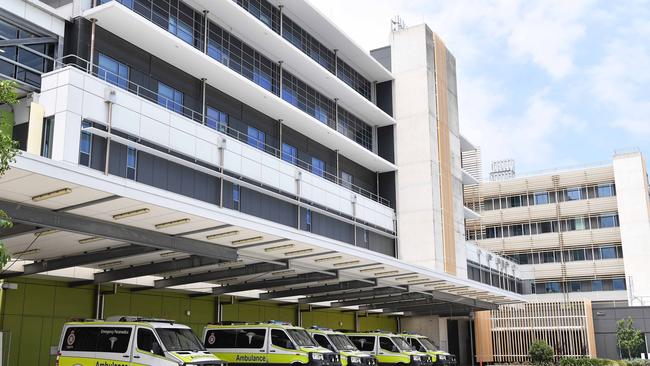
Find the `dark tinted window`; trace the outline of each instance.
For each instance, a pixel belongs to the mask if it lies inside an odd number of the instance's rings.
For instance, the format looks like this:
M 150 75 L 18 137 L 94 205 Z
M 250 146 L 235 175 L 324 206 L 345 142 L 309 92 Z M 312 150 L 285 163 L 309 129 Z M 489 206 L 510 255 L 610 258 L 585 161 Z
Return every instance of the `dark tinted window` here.
M 137 333 L 137 348 L 142 351 L 160 355 L 164 354 L 154 334 L 150 329 L 146 329 L 140 328 Z
M 349 337 L 358 349 L 362 351 L 370 351 L 370 352 L 374 351 L 374 346 L 375 338 L 371 336 L 351 336 Z
M 205 346 L 207 348 L 236 348 L 236 340 L 237 330 L 233 329 L 220 329 L 218 330 L 210 330 L 206 333 Z
M 108 352 L 111 353 L 124 353 L 127 351 L 131 337 L 131 328 L 127 328 L 113 327 L 109 328 L 89 327 L 72 327 L 67 329 L 66 333 L 64 337 L 62 349 L 68 351 Z
M 333 348 L 332 346 L 325 336 L 321 334 L 313 334 L 313 337 L 320 346 L 328 349 L 333 350 Z
M 380 348 L 387 351 L 394 352 L 399 352 L 399 351 L 395 345 L 392 340 L 386 337 L 380 337 L 379 344 Z
M 289 349 L 295 349 L 295 347 L 293 343 L 285 332 L 281 330 L 276 329 L 272 329 L 271 334 L 271 341 L 273 345 L 284 348 Z
M 236 338 L 236 348 L 250 348 L 259 349 L 264 347 L 264 342 L 266 334 L 266 329 L 242 329 L 237 331 Z

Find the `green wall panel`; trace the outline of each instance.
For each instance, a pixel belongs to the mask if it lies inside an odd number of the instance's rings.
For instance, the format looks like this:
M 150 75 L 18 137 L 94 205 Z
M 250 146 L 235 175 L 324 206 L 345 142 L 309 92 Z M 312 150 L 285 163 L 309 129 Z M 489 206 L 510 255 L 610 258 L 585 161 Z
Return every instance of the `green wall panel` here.
M 54 364 L 54 357 L 49 355 L 51 347 L 58 344 L 63 324 L 71 318 L 94 318 L 95 288 L 91 286 L 70 288 L 67 283 L 35 279 L 15 279 L 10 282 L 18 284 L 18 289 L 1 291 L 3 308 L 0 319 L 0 326 L 3 331 L 10 333 L 11 340 L 9 350 L 10 354 L 8 366 L 48 366 Z M 206 324 L 215 322 L 216 297 L 192 298 L 185 294 L 170 292 L 159 292 L 151 291 L 132 293 L 127 289 L 118 288 L 117 294 L 105 295 L 104 317 L 119 315 L 134 315 L 169 318 L 190 326 L 200 336 Z M 297 324 L 296 305 L 281 306 L 277 303 L 261 301 L 234 303 L 224 301 L 222 319 L 234 321 L 258 321 L 279 320 Z M 328 309 L 320 309 L 309 311 L 302 311 L 303 326 L 308 327 L 316 325 L 338 329 L 354 329 L 354 313 Z M 359 319 L 360 330 L 382 329 L 392 331 L 396 330 L 397 324 L 395 318 L 372 315 L 366 316 L 361 315 Z M 112 287 L 104 286 L 102 291 L 110 291 Z

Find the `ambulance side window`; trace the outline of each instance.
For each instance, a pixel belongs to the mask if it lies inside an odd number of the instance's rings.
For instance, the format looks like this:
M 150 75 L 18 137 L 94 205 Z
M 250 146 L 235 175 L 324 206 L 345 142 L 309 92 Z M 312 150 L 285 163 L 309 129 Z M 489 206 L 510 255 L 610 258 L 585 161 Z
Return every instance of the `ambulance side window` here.
M 325 336 L 321 334 L 314 334 L 313 336 L 317 343 L 322 347 L 329 349 L 333 351 L 333 347 L 332 346 Z
M 143 328 L 139 328 L 137 334 L 137 347 L 139 350 L 151 353 L 162 356 L 164 356 L 164 353 L 154 334 L 151 330 Z
M 119 353 L 126 353 L 130 345 L 132 329 L 131 328 L 117 327 L 114 328 L 100 327 L 97 339 L 97 345 L 96 352 Z
M 219 329 L 217 330 L 210 330 L 206 333 L 206 337 L 204 346 L 207 348 L 235 348 L 236 344 L 237 329 Z
M 266 335 L 266 329 L 242 329 L 238 331 L 236 341 L 236 348 L 260 349 L 264 347 L 264 343 Z
M 287 349 L 295 349 L 295 347 L 293 343 L 288 336 L 283 330 L 276 329 L 272 329 L 271 332 L 271 341 L 272 345 L 273 345 Z
M 422 344 L 418 340 L 414 339 L 408 339 L 410 345 L 416 349 L 418 351 L 422 352 L 426 352 L 426 350 Z
M 392 352 L 397 352 L 399 351 L 392 341 L 389 338 L 385 337 L 380 337 L 379 344 L 380 348 L 387 351 Z
M 63 338 L 62 349 L 64 351 L 96 352 L 97 341 L 99 333 L 99 328 L 95 327 L 68 327 Z
M 371 336 L 353 336 L 349 337 L 355 345 L 359 350 L 369 352 L 373 352 L 374 350 L 375 341 L 375 337 Z

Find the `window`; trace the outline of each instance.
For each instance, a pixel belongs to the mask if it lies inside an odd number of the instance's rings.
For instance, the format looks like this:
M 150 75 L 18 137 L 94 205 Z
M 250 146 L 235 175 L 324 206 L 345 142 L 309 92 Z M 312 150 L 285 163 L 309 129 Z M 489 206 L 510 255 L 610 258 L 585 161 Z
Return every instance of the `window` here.
M 311 172 L 321 177 L 324 177 L 325 169 L 325 163 L 321 160 L 317 158 L 313 157 L 312 156 L 311 167 Z
M 617 218 L 616 215 L 601 215 L 603 216 L 599 216 L 599 228 L 609 228 L 618 226 L 617 222 Z
M 247 132 L 247 143 L 251 146 L 264 151 L 265 143 L 265 133 L 253 127 L 249 126 Z
M 98 77 L 112 84 L 124 89 L 128 89 L 129 79 L 129 67 L 126 65 L 104 54 L 100 53 L 98 59 Z
M 211 128 L 219 131 L 227 134 L 228 124 L 228 114 L 225 113 L 217 109 L 211 107 L 207 107 L 206 120 L 206 125 Z
M 601 185 L 597 187 L 597 197 L 610 197 L 614 195 L 614 190 L 613 185 Z
M 612 280 L 613 290 L 617 291 L 626 290 L 626 287 L 625 280 L 621 278 L 619 279 L 614 279 Z
M 591 283 L 591 290 L 594 291 L 603 291 L 603 281 L 601 280 L 592 280 Z
M 184 97 L 183 93 L 159 81 L 158 86 L 158 104 L 168 109 L 179 113 L 183 113 L 183 101 Z
M 344 171 L 341 171 L 341 185 L 346 188 L 351 189 L 352 189 L 353 183 L 353 176 L 350 174 Z
M 240 186 L 236 184 L 232 184 L 232 195 L 233 205 L 233 209 L 239 211 L 240 209 Z
M 44 118 L 43 122 L 42 133 L 42 137 L 41 156 L 48 158 L 52 158 L 52 145 L 54 126 L 54 116 L 50 117 Z
M 92 137 L 90 133 L 84 130 L 84 128 L 92 127 L 91 123 L 87 121 L 82 121 L 81 126 L 82 129 L 80 139 L 80 143 L 79 164 L 85 166 L 90 166 L 91 159 Z
M 129 179 L 134 180 L 136 179 L 137 159 L 137 151 L 136 149 L 131 147 L 127 147 L 127 151 L 126 174 L 126 178 Z
M 577 281 L 573 281 L 569 282 L 569 291 L 572 292 L 581 292 L 582 290 L 581 282 Z
M 297 149 L 293 146 L 283 142 L 282 147 L 282 154 L 281 158 L 285 161 L 295 165 L 297 164 Z
M 582 198 L 581 189 L 579 188 L 572 188 L 566 190 L 566 200 L 568 201 L 581 200 Z
M 193 31 L 191 26 L 180 20 L 174 16 L 170 16 L 169 19 L 168 31 L 176 36 L 188 44 L 193 45 Z
M 253 81 L 260 86 L 269 91 L 273 90 L 272 80 L 270 76 L 265 72 L 259 69 L 260 68 L 255 68 L 253 71 Z
M 391 339 L 386 337 L 380 337 L 379 340 L 379 345 L 381 349 L 386 351 L 393 352 L 399 352 L 399 350 Z
M 559 282 L 547 282 L 549 283 L 545 283 L 545 292 L 548 293 L 558 293 L 561 291 L 561 287 Z
M 217 330 L 210 330 L 206 333 L 205 344 L 204 343 L 205 348 L 209 349 L 236 348 L 237 329 L 219 329 Z
M 311 232 L 312 228 L 312 212 L 310 209 L 306 209 L 305 212 L 305 216 L 304 220 L 305 224 L 305 230 Z
M 328 349 L 332 351 L 336 351 L 333 346 L 327 339 L 327 337 L 321 334 L 313 334 L 313 336 L 315 340 L 320 346 Z
M 282 99 L 295 106 L 299 105 L 298 104 L 298 100 L 294 91 L 286 87 L 282 87 Z
M 512 225 L 511 228 L 511 236 L 519 236 L 523 235 L 523 225 L 519 224 L 515 225 Z
M 549 233 L 553 232 L 552 222 L 542 222 L 538 224 L 539 226 L 539 233 Z
M 236 348 L 259 349 L 264 347 L 264 343 L 266 335 L 266 329 L 241 329 L 237 331 L 236 340 Z
M 149 329 L 139 328 L 137 332 L 137 348 L 141 351 L 152 353 L 157 355 L 164 356 L 164 353 L 153 332 Z
M 126 353 L 129 347 L 132 330 L 131 328 L 107 328 L 101 327 L 99 331 L 97 338 L 96 352 L 117 353 Z
M 534 198 L 535 205 L 548 204 L 549 202 L 549 196 L 548 192 L 543 192 L 539 193 L 535 193 Z
M 219 44 L 211 40 L 210 40 L 208 44 L 207 54 L 211 57 L 225 65 L 228 66 L 230 62 L 229 51 Z
M 522 204 L 521 200 L 521 196 L 513 196 L 509 198 L 509 201 L 510 207 L 520 207 Z
M 190 329 L 176 328 L 157 328 L 156 331 L 167 351 L 171 352 L 175 352 L 189 350 L 201 351 L 204 350 L 203 346 L 197 337 Z
M 541 255 L 541 262 L 544 263 L 552 263 L 556 261 L 555 254 L 555 252 L 550 251 L 548 252 L 544 252 L 540 253 Z
M 583 249 L 579 249 L 577 250 L 571 250 L 570 253 L 570 260 L 573 261 L 581 261 L 585 260 L 585 250 Z
M 360 351 L 373 352 L 374 350 L 375 341 L 375 337 L 371 336 L 349 336 L 351 340 Z
M 276 329 L 271 329 L 271 341 L 272 345 L 283 348 L 288 349 L 296 349 L 293 343 L 286 333 L 282 330 Z
M 613 259 L 617 258 L 616 250 L 615 247 L 602 247 L 601 249 L 600 247 L 601 255 L 601 259 Z
M 329 123 L 328 122 L 328 118 L 327 114 L 324 109 L 320 106 L 316 105 L 314 111 L 314 117 L 319 121 L 325 124 Z

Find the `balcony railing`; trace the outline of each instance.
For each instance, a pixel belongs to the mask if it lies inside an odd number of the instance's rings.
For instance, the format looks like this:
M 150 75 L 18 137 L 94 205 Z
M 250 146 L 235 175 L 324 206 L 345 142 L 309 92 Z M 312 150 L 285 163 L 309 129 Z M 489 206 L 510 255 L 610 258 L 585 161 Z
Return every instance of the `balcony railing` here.
M 293 156 L 289 160 L 285 153 L 284 159 L 280 140 L 267 136 L 264 141 L 258 140 L 240 130 L 249 127 L 244 121 L 229 120 L 227 125 L 220 124 L 202 113 L 178 103 L 156 92 L 142 86 L 95 64 L 91 65 L 89 61 L 74 55 L 68 55 L 54 61 L 56 69 L 68 66 L 72 66 L 130 92 L 145 99 L 158 104 L 174 112 L 184 116 L 198 123 L 203 124 L 240 141 L 257 148 L 262 151 L 330 181 L 381 204 L 390 207 L 390 201 L 376 194 L 366 187 L 343 181 L 340 177 L 325 170 L 315 169 L 309 162 Z M 150 84 L 159 80 L 136 70 L 130 69 L 131 75 L 139 73 L 148 78 Z M 184 105 L 189 101 L 200 103 L 184 95 Z M 313 156 L 301 151 L 303 157 L 311 158 Z

